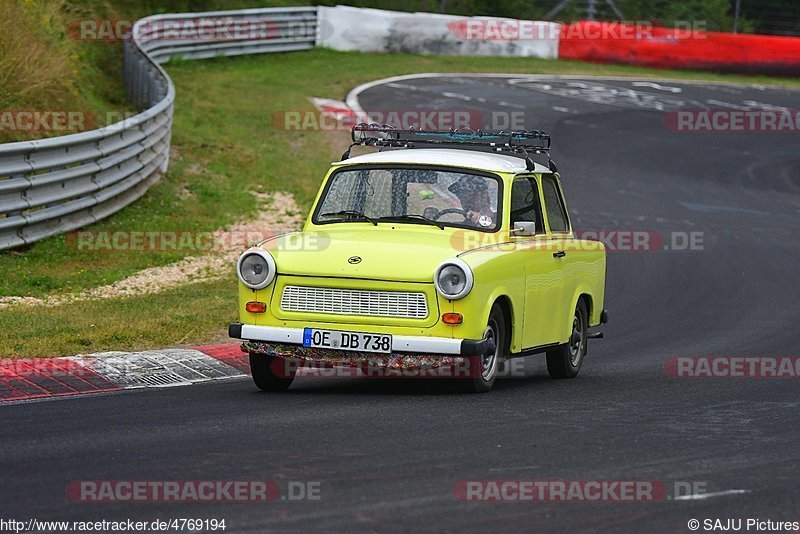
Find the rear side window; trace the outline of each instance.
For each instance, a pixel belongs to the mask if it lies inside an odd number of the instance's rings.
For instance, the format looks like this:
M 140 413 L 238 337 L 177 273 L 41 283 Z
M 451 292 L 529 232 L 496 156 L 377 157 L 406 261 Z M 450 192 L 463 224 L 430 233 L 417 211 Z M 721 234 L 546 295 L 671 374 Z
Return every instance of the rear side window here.
M 543 189 L 545 206 L 551 232 L 568 232 L 568 224 L 563 202 L 557 183 L 552 175 L 543 176 Z

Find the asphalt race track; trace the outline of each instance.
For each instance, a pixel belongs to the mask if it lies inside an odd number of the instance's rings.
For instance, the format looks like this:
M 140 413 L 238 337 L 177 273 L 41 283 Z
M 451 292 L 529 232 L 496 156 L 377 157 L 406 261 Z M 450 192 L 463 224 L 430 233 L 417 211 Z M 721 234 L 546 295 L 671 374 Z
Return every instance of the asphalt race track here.
M 228 532 L 335 530 L 472 531 L 522 529 L 544 532 L 688 532 L 688 520 L 745 518 L 796 522 L 800 516 L 800 378 L 677 378 L 664 371 L 667 359 L 677 356 L 800 356 L 800 290 L 800 134 L 792 132 L 680 132 L 669 129 L 664 114 L 680 110 L 798 108 L 800 93 L 767 88 L 546 77 L 452 77 L 405 78 L 367 88 L 358 97 L 364 109 L 463 109 L 523 113 L 525 127 L 549 130 L 575 229 L 599 231 L 648 231 L 660 245 L 651 251 L 611 251 L 608 256 L 607 303 L 611 320 L 603 340 L 591 340 L 581 376 L 574 380 L 550 380 L 540 355 L 526 358 L 527 377 L 501 380 L 489 395 L 462 395 L 432 380 L 298 379 L 288 394 L 259 394 L 249 380 L 239 379 L 202 385 L 1 406 L 2 438 L 0 501 L 4 516 L 60 520 L 226 518 Z M 265 503 L 76 503 L 67 498 L 66 487 L 73 480 L 235 480 L 320 481 L 321 500 Z M 669 494 L 660 502 L 462 502 L 454 497 L 454 486 L 463 480 L 534 480 L 661 481 Z M 705 496 L 677 499 L 676 482 L 705 490 Z M 700 236 L 692 250 L 678 250 L 685 235 Z

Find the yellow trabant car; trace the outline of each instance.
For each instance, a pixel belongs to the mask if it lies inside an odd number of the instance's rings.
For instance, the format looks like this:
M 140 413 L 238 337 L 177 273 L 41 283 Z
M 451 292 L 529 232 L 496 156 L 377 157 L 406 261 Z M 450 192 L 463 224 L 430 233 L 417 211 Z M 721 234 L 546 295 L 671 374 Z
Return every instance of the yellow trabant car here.
M 546 154 L 550 137 L 542 132 L 455 134 L 451 132 L 399 132 L 387 127 L 361 126 L 353 130 L 354 145 L 376 145 L 384 150 L 351 158 L 332 163 L 302 231 L 273 237 L 245 251 L 238 260 L 240 322 L 229 325 L 229 336 L 243 340 L 242 351 L 249 352 L 253 381 L 262 390 L 285 390 L 291 385 L 298 367 L 320 365 L 335 368 L 361 368 L 360 372 L 411 370 L 432 376 L 448 376 L 474 393 L 489 391 L 507 358 L 546 352 L 548 372 L 555 378 L 576 377 L 587 353 L 587 339 L 603 335 L 588 329 L 606 322 L 605 299 L 606 253 L 602 243 L 575 238 L 555 165 L 534 163 L 530 154 Z

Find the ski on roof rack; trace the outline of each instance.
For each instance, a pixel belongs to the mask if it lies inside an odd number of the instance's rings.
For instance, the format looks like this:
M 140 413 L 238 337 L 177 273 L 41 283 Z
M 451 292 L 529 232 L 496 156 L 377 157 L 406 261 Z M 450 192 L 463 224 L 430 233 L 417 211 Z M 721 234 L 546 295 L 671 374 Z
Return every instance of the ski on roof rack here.
M 524 158 L 528 169 L 533 171 L 535 164 L 529 155 L 534 154 L 545 154 L 548 158 L 548 165 L 552 171 L 556 172 L 555 165 L 550 158 L 548 153 L 551 143 L 549 135 L 545 131 L 535 130 L 492 131 L 465 129 L 453 129 L 445 131 L 430 131 L 410 129 L 397 129 L 389 125 L 360 123 L 351 129 L 352 143 L 342 157 L 342 161 L 349 158 L 351 149 L 355 146 L 371 146 L 379 148 L 447 148 L 500 153 Z

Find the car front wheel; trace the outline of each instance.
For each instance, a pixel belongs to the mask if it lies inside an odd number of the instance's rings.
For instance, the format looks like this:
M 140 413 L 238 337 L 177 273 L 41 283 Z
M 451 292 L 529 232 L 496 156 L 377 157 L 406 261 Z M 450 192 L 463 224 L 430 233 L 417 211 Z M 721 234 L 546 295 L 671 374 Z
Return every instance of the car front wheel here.
M 285 359 L 267 355 L 254 353 L 249 354 L 250 367 L 253 380 L 256 386 L 263 391 L 285 391 L 290 387 L 294 379 L 296 372 L 296 367 Z
M 487 392 L 491 389 L 497 377 L 498 370 L 503 363 L 507 341 L 506 337 L 505 316 L 500 306 L 496 304 L 492 307 L 483 339 L 490 339 L 494 345 L 494 350 L 478 356 L 469 357 L 469 378 L 464 380 L 465 389 L 470 392 L 480 393 Z

